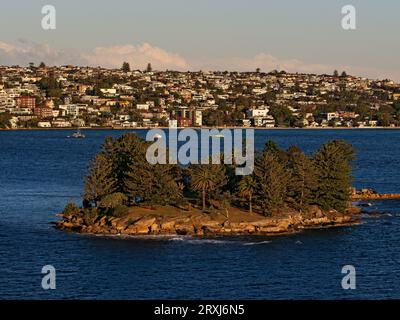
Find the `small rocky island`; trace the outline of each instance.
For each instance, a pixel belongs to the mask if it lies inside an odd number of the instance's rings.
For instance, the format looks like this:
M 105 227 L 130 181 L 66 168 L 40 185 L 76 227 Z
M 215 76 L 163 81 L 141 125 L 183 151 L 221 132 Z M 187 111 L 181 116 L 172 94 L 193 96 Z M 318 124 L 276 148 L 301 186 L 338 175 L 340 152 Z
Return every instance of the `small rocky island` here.
M 243 177 L 235 175 L 234 166 L 225 164 L 193 165 L 185 167 L 177 165 L 152 165 L 147 162 L 145 156 L 149 144 L 134 134 L 126 134 L 117 139 L 107 138 L 100 152 L 92 161 L 85 182 L 82 207 L 69 203 L 61 214 L 62 220 L 55 224 L 58 229 L 74 232 L 90 234 L 135 236 L 158 235 L 226 236 L 239 235 L 261 235 L 266 236 L 288 234 L 311 228 L 339 227 L 359 223 L 360 209 L 352 207 L 351 184 L 351 164 L 354 158 L 353 147 L 342 141 L 334 141 L 326 143 L 312 155 L 308 156 L 297 147 L 291 147 L 287 150 L 282 150 L 272 141 L 267 142 L 263 151 L 256 155 L 254 171 L 252 175 Z
M 278 217 L 265 217 L 255 213 L 251 214 L 230 207 L 228 217 L 222 212 L 205 213 L 197 209 L 188 211 L 173 207 L 160 207 L 133 209 L 123 218 L 108 216 L 103 216 L 95 221 L 87 221 L 83 211 L 79 211 L 61 214 L 63 220 L 56 223 L 58 229 L 81 233 L 104 235 L 121 235 L 132 236 L 155 235 L 176 235 L 209 236 L 257 235 L 264 236 L 280 235 L 298 232 L 308 229 L 346 226 L 358 223 L 360 210 L 356 208 L 348 209 L 344 214 L 333 210 L 325 212 L 315 206 L 305 213 L 293 212 L 288 212 Z

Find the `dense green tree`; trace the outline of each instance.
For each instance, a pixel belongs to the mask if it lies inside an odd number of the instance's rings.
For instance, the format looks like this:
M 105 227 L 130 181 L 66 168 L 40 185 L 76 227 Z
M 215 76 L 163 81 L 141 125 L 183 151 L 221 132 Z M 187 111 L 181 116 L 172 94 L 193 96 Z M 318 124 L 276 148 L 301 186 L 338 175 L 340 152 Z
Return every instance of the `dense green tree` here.
M 131 71 L 130 64 L 127 62 L 123 62 L 121 69 L 122 71 L 126 73 Z
M 76 213 L 80 211 L 80 208 L 74 203 L 70 203 L 72 202 L 68 203 L 67 203 L 65 207 L 64 206 L 63 214 L 68 215 L 76 214 Z
M 263 154 L 279 155 L 278 154 L 280 153 L 280 150 L 277 144 L 273 141 L 272 140 L 268 140 L 265 144 L 263 150 Z
M 226 114 L 224 111 L 217 109 L 219 110 L 206 110 L 203 114 L 203 124 L 207 126 L 214 127 L 220 127 L 224 125 L 226 120 Z
M 380 126 L 387 127 L 394 123 L 394 119 L 392 115 L 388 112 L 379 112 L 377 116 L 378 118 L 378 125 Z
M 91 166 L 89 175 L 86 179 L 84 196 L 84 200 L 88 202 L 94 202 L 97 206 L 100 201 L 104 202 L 105 196 L 108 203 L 111 196 L 113 200 L 115 194 L 123 195 L 127 197 L 128 202 L 136 202 L 152 204 L 169 204 L 177 201 L 182 198 L 182 191 L 179 185 L 179 169 L 173 165 L 152 165 L 147 161 L 146 156 L 147 149 L 150 144 L 142 140 L 135 134 L 126 134 L 117 139 L 107 138 L 103 146 L 100 154 L 96 157 Z
M 282 207 L 286 201 L 287 195 L 287 191 L 290 180 L 290 172 L 281 161 L 278 156 L 270 153 L 265 153 L 256 158 L 254 174 L 255 174 L 255 180 L 257 184 L 257 188 L 255 196 L 256 203 L 264 215 L 272 215 L 273 211 Z
M 97 206 L 103 198 L 115 192 L 117 188 L 116 181 L 114 177 L 113 165 L 109 158 L 105 154 L 101 153 L 95 157 L 91 163 L 89 168 L 89 172 L 85 179 L 85 182 L 83 198 L 85 203 L 93 204 Z
M 282 126 L 289 126 L 287 127 L 293 126 L 296 120 L 293 116 L 292 112 L 290 111 L 288 107 L 281 105 L 275 105 L 270 108 L 269 114 L 273 116 L 275 120 L 277 125 Z
M 129 194 L 129 187 L 126 186 L 126 174 L 131 170 L 131 166 L 136 164 L 138 167 L 146 162 L 146 152 L 149 144 L 141 139 L 135 134 L 123 134 L 119 139 L 107 138 L 103 147 L 103 151 L 112 164 L 112 170 L 116 183 L 117 190 L 115 191 L 125 194 Z
M 11 115 L 7 113 L 1 113 L 0 116 L 0 128 L 2 129 L 9 128 L 10 126 Z
M 38 126 L 39 119 L 37 118 L 33 118 L 25 121 L 21 120 L 18 121 L 18 126 L 24 128 L 37 128 Z
M 40 80 L 38 84 L 40 89 L 45 91 L 47 97 L 53 97 L 60 98 L 62 94 L 62 90 L 61 85 L 55 78 L 51 77 L 45 77 Z
M 347 208 L 350 200 L 350 191 L 352 184 L 351 170 L 352 171 L 351 163 L 355 156 L 355 152 L 352 146 L 343 141 L 333 141 L 323 145 L 314 155 L 314 164 L 316 171 L 316 177 L 317 181 L 313 196 L 315 203 L 325 210 L 332 209 L 343 211 Z
M 100 208 L 111 209 L 115 209 L 120 206 L 125 204 L 127 200 L 127 199 L 126 195 L 117 192 L 117 193 L 108 194 L 101 199 L 99 206 Z
M 150 164 L 145 157 L 150 143 L 144 141 L 135 134 L 125 134 L 119 138 L 107 138 L 100 152 L 91 163 L 88 175 L 85 180 L 85 186 L 83 198 L 86 204 L 93 204 L 97 207 L 120 216 L 129 211 L 126 205 L 134 203 L 148 205 L 175 205 L 196 194 L 200 196 L 203 210 L 207 209 L 207 200 L 225 201 L 223 207 L 227 210 L 233 194 L 246 201 L 250 212 L 254 209 L 266 215 L 271 215 L 288 206 L 300 212 L 307 209 L 309 205 L 316 204 L 325 210 L 334 209 L 340 211 L 346 210 L 350 199 L 351 175 L 351 163 L 354 157 L 354 150 L 350 145 L 342 141 L 333 141 L 325 144 L 310 158 L 303 151 L 296 147 L 290 147 L 287 152 L 279 148 L 277 144 L 271 141 L 267 142 L 262 153 L 256 155 L 254 172 L 252 176 L 242 177 L 235 176 L 235 165 L 225 165 L 222 157 L 221 164 L 191 165 L 185 168 L 170 164 Z
M 268 154 L 274 156 L 286 167 L 288 159 L 288 155 L 284 150 L 280 149 L 278 145 L 273 141 L 272 140 L 268 140 L 265 144 L 263 151 L 263 154 L 264 156 Z
M 289 204 L 295 209 L 300 211 L 300 212 L 306 209 L 307 205 L 313 203 L 313 199 L 312 194 L 317 182 L 316 176 L 316 172 L 313 161 L 308 157 L 300 149 L 291 148 L 288 153 L 289 153 L 289 167 L 291 171 L 291 176 L 290 183 L 288 187 Z
M 129 197 L 133 199 L 136 202 L 153 205 L 158 204 L 164 205 L 171 204 L 175 204 L 181 200 L 183 196 L 181 187 L 179 183 L 180 177 L 177 173 L 179 171 L 175 165 L 165 164 L 158 164 L 154 165 L 150 164 L 144 159 L 144 161 L 138 163 L 136 162 L 131 164 L 127 173 L 126 174 L 125 182 L 128 192 Z

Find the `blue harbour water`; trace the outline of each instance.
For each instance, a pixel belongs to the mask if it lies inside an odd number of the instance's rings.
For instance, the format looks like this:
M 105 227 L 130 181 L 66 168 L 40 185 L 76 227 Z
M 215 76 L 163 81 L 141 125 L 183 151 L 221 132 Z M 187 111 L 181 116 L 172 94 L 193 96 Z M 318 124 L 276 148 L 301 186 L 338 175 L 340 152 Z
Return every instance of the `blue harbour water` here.
M 202 239 L 178 237 L 171 238 L 135 239 L 108 238 L 65 233 L 55 230 L 50 222 L 57 220 L 56 213 L 61 211 L 67 201 L 79 202 L 88 162 L 99 149 L 106 135 L 119 136 L 122 131 L 86 131 L 86 139 L 66 139 L 70 131 L 36 131 L 0 132 L 0 299 L 400 299 L 400 200 L 374 202 L 371 209 L 383 212 L 380 218 L 365 215 L 362 225 L 335 229 L 315 230 L 299 234 L 274 238 L 230 238 Z M 295 144 L 310 153 L 328 140 L 343 139 L 353 144 L 358 152 L 354 175 L 356 187 L 370 187 L 384 193 L 400 193 L 400 130 L 270 130 L 256 132 L 256 145 L 259 150 L 267 139 L 273 139 L 283 147 Z M 346 291 L 341 288 L 341 270 L 344 265 L 355 265 L 357 272 L 357 290 Z M 44 265 L 53 265 L 57 271 L 57 290 L 44 291 L 41 286 L 41 270 Z

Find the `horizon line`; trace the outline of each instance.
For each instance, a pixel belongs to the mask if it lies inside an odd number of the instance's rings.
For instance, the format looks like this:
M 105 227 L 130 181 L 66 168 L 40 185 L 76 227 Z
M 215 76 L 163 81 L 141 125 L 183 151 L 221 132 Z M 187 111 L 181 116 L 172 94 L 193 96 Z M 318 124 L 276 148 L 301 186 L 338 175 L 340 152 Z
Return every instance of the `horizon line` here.
M 268 75 L 275 74 L 300 75 L 304 75 L 325 76 L 335 78 L 343 78 L 342 75 L 335 76 L 334 74 L 325 73 L 303 72 L 295 72 L 283 70 L 274 69 L 270 71 L 253 71 L 226 70 L 220 69 L 213 69 L 205 70 L 201 69 L 197 70 L 191 70 L 189 69 L 185 71 L 181 70 L 171 69 L 160 70 L 153 70 L 150 72 L 157 73 L 164 73 L 168 72 L 181 73 L 226 73 L 249 74 L 261 74 Z M 74 68 L 99 69 L 113 71 L 122 71 L 121 68 L 113 68 L 101 66 L 77 65 L 70 64 L 52 65 L 50 66 L 45 64 L 45 68 L 49 69 L 54 68 L 70 67 Z M 356 75 L 350 74 L 345 70 L 341 71 L 346 73 L 346 77 L 356 78 L 374 81 L 390 81 L 400 85 L 400 83 L 390 78 L 373 78 L 366 76 Z M 0 65 L 0 68 L 17 68 L 30 69 L 33 67 L 40 70 L 40 66 L 35 64 L 31 67 L 29 64 L 25 66 L 17 64 L 15 65 Z M 132 69 L 131 72 L 151 73 L 143 69 Z M 340 70 L 336 69 L 332 73 Z

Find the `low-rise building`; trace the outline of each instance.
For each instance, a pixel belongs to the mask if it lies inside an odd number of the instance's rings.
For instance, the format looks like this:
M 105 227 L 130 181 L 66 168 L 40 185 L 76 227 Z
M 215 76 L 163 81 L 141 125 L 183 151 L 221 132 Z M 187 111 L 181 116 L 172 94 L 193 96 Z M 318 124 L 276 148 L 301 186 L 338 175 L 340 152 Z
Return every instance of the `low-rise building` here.
M 50 121 L 39 121 L 37 125 L 38 125 L 39 128 L 51 128 L 52 126 Z
M 53 116 L 53 109 L 45 107 L 36 107 L 34 110 L 34 115 L 41 119 L 46 118 L 52 118 Z
M 20 97 L 15 98 L 17 107 L 23 109 L 25 108 L 34 109 L 36 105 L 36 100 L 34 97 L 26 96 L 20 96 Z
M 56 119 L 51 122 L 52 126 L 52 127 L 59 128 L 67 128 L 72 127 L 72 126 L 71 122 L 64 119 Z

